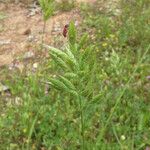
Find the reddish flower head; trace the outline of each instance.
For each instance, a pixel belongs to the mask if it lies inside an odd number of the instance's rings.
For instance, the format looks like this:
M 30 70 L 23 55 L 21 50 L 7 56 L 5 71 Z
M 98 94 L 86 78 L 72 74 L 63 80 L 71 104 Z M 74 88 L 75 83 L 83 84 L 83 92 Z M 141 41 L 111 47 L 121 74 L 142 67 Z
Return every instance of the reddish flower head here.
M 67 37 L 68 30 L 69 26 L 67 23 L 64 27 L 63 32 L 63 36 L 66 37 Z

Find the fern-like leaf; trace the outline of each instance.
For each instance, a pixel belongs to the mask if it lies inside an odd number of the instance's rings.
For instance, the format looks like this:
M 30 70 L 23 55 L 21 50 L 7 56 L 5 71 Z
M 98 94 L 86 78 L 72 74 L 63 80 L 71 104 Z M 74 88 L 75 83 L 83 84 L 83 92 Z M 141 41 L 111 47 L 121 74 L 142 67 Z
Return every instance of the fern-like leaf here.
M 76 42 L 76 29 L 74 23 L 75 22 L 71 22 L 69 26 L 69 43 L 70 41 L 71 45 L 74 45 Z
M 64 83 L 67 88 L 68 86 L 68 89 L 73 90 L 75 90 L 75 86 L 70 82 L 72 81 L 70 81 L 66 78 L 62 76 L 60 76 L 60 80 Z
M 85 33 L 81 38 L 80 42 L 78 46 L 78 50 L 79 50 L 84 46 L 86 41 L 88 37 L 87 33 L 86 35 Z
M 70 70 L 69 66 L 65 63 L 67 62 L 65 62 L 55 54 L 51 53 L 51 56 L 55 62 L 56 63 L 61 67 L 62 67 L 63 70 Z
M 50 77 L 49 81 L 53 87 L 59 90 L 62 90 L 67 91 L 68 89 L 65 84 L 57 79 L 51 78 Z

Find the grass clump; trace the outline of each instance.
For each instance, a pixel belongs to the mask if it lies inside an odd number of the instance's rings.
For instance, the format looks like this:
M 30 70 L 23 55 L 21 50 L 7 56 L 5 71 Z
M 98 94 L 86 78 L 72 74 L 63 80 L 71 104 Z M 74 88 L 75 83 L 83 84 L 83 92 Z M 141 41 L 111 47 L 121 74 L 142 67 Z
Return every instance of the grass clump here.
M 43 24 L 42 39 L 42 46 L 44 42 L 44 36 L 46 29 L 46 23 L 49 18 L 53 15 L 54 9 L 54 0 L 39 0 L 39 3 L 42 10 L 44 24 Z

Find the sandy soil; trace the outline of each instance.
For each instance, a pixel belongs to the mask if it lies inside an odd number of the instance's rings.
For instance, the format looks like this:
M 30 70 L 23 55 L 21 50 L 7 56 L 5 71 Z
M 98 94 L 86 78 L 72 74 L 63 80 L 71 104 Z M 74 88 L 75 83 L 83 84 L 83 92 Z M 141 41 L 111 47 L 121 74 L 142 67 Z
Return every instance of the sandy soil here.
M 23 55 L 24 54 L 29 51 L 35 53 L 41 41 L 42 29 L 43 25 L 42 16 L 40 11 L 39 8 L 31 9 L 25 7 L 20 3 L 16 5 L 7 3 L 9 4 L 0 3 L 0 13 L 1 11 L 5 15 L 5 19 L 0 19 L 0 67 L 4 65 L 9 64 L 16 58 Z M 68 12 L 58 13 L 50 19 L 47 23 L 47 27 L 45 35 L 45 42 L 49 44 L 53 45 L 54 41 L 65 41 L 64 37 L 62 36 L 62 32 L 64 25 L 68 23 L 72 20 L 73 20 L 78 24 L 80 24 L 81 20 L 82 20 L 78 9 Z M 78 0 L 78 2 L 84 2 L 93 3 L 97 0 Z M 108 6 L 105 0 L 101 0 L 102 4 L 106 4 L 105 6 Z
M 42 32 L 43 23 L 42 18 L 40 11 L 38 11 L 33 15 L 31 11 L 19 5 L 17 5 L 9 4 L 6 9 L 5 6 L 1 4 L 0 5 L 0 12 L 3 11 L 6 16 L 6 18 L 0 21 L 1 25 L 0 26 L 1 27 L 0 34 L 0 66 L 11 63 L 14 58 L 15 57 L 23 52 L 28 51 L 33 51 L 37 50 L 35 48 L 37 44 L 40 44 Z M 60 13 L 52 17 L 47 23 L 47 27 L 45 37 L 45 41 L 49 43 L 52 43 L 54 39 L 53 37 L 63 38 L 62 35 L 62 31 L 65 24 L 69 23 L 70 20 L 80 20 L 80 15 L 74 10 L 70 12 Z

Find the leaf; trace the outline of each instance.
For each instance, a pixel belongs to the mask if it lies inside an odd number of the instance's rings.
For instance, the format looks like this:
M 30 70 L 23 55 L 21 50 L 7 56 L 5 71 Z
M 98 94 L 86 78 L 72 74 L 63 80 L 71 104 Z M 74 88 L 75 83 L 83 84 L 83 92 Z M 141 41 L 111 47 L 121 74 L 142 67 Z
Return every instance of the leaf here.
M 78 75 L 74 73 L 65 73 L 65 75 L 63 75 L 67 78 L 75 79 L 78 78 Z
M 77 91 L 71 90 L 68 92 L 74 96 L 74 97 L 78 98 L 79 96 L 80 95 L 76 92 Z
M 92 55 L 94 47 L 95 46 L 91 46 L 87 48 L 83 51 L 82 58 L 83 61 L 88 60 L 89 60 L 89 56 L 91 59 L 91 57 L 93 54 Z
M 92 101 L 89 103 L 91 104 L 99 102 L 102 95 L 102 93 L 101 93 L 97 94 L 97 95 L 93 97 Z
M 59 90 L 63 90 L 66 91 L 68 89 L 65 84 L 57 79 L 50 78 L 49 80 L 52 86 L 55 86 L 53 87 Z
M 78 46 L 78 50 L 80 50 L 84 45 L 88 37 L 88 34 L 84 34 L 81 38 L 80 42 Z
M 79 68 L 79 64 L 78 64 L 76 59 L 74 55 L 70 49 L 68 48 L 66 48 L 66 52 L 68 55 L 73 64 L 75 65 L 78 70 Z
M 60 80 L 64 83 L 67 88 L 68 86 L 68 89 L 73 90 L 75 90 L 75 88 L 73 84 L 70 82 L 72 81 L 70 81 L 66 78 L 62 76 L 60 76 Z
M 53 46 L 44 45 L 44 47 L 50 49 L 50 53 L 53 52 L 54 53 L 58 56 L 65 60 L 70 60 L 69 56 L 64 52 L 56 48 L 52 47 Z
M 51 46 L 45 45 L 43 46 L 49 49 L 50 49 L 50 54 L 56 56 L 62 60 L 60 61 L 62 61 L 67 64 L 69 65 L 67 65 L 69 70 L 70 67 L 71 70 L 75 70 L 76 68 L 76 71 L 79 67 L 77 62 L 70 50 L 67 50 L 67 53 L 69 54 L 67 54 L 64 52 L 58 49 Z
M 76 42 L 76 29 L 74 23 L 75 22 L 71 22 L 69 25 L 69 41 L 71 45 L 74 45 Z
M 56 63 L 61 67 L 62 67 L 62 69 L 66 70 L 70 70 L 69 67 L 61 58 L 57 57 L 58 56 L 52 53 L 51 54 L 51 55 L 53 59 L 55 62 Z
M 39 0 L 39 3 L 41 7 L 43 14 L 44 21 L 47 21 L 53 13 L 54 9 L 54 0 Z

